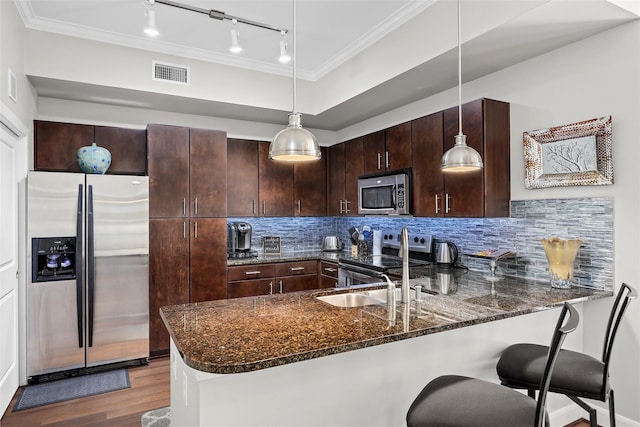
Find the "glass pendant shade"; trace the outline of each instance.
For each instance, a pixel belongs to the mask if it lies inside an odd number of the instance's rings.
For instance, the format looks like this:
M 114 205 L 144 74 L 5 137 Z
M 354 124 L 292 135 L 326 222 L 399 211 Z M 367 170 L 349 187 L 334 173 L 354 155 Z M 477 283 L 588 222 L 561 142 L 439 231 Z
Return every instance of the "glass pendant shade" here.
M 467 172 L 482 169 L 483 165 L 482 159 L 479 153 L 474 149 L 466 144 L 466 135 L 462 134 L 455 135 L 455 145 L 444 154 L 442 158 L 441 169 L 445 172 Z
M 313 134 L 301 126 L 301 114 L 292 112 L 289 116 L 289 122 L 288 126 L 277 134 L 270 145 L 269 154 L 269 159 L 281 161 L 298 162 L 317 160 L 321 158 L 321 153 L 318 142 Z

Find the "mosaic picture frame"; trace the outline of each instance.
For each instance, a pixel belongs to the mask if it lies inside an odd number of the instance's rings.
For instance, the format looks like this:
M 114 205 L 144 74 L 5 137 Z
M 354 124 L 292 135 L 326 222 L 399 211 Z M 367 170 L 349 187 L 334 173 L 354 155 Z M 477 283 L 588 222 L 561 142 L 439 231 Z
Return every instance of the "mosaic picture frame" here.
M 590 185 L 609 185 L 614 183 L 612 159 L 612 119 L 610 115 L 567 125 L 525 132 L 523 134 L 523 139 L 525 163 L 525 188 L 532 189 L 555 187 Z

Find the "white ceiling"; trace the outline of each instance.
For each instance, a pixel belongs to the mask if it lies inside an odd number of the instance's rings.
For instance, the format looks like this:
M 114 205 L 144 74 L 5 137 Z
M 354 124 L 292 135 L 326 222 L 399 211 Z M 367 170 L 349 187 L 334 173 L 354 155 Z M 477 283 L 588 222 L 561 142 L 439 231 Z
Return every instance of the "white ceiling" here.
M 277 32 L 238 24 L 243 51 L 239 56 L 229 53 L 231 22 L 211 19 L 205 15 L 158 4 L 149 7 L 145 0 L 14 0 L 28 28 L 176 55 L 231 66 L 288 76 L 292 74 L 292 65 L 282 65 L 277 60 L 280 36 Z M 638 11 L 625 6 L 638 7 L 638 1 L 576 0 L 515 0 L 464 0 L 463 29 L 473 27 L 467 36 L 463 33 L 463 80 L 469 81 L 637 18 Z M 454 0 L 298 0 L 296 25 L 297 55 L 297 77 L 312 82 L 318 82 L 362 53 L 384 47 L 391 34 L 416 19 L 423 19 L 438 9 L 433 5 Z M 429 36 L 429 39 L 412 38 L 396 48 L 410 56 L 427 45 L 434 54 L 373 85 L 347 100 L 339 100 L 323 110 L 304 117 L 304 126 L 333 130 L 337 130 L 395 108 L 453 87 L 457 84 L 457 54 L 449 39 Z M 115 105 L 130 105 L 141 102 L 160 110 L 275 123 L 283 122 L 283 111 L 222 103 L 214 99 L 201 100 L 32 76 L 32 83 L 39 95 L 75 100 L 108 99 Z M 207 10 L 214 9 L 247 19 L 293 30 L 292 0 L 179 0 L 179 2 Z M 147 6 L 156 11 L 156 22 L 161 35 L 152 40 L 143 34 Z M 501 22 L 489 19 L 492 10 L 502 11 L 510 8 L 515 10 Z M 292 49 L 293 31 L 289 31 L 287 41 Z M 436 44 L 446 42 L 439 51 Z M 477 21 L 469 24 L 470 17 Z M 450 25 L 456 27 L 455 19 Z

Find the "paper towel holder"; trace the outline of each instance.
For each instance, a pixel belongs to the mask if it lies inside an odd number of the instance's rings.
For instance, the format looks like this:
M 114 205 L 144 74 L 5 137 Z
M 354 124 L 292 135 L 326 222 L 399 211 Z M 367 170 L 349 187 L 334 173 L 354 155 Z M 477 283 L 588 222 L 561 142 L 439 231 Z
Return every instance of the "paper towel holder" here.
M 373 235 L 372 254 L 375 255 L 381 255 L 382 253 L 382 231 L 380 230 L 373 230 Z

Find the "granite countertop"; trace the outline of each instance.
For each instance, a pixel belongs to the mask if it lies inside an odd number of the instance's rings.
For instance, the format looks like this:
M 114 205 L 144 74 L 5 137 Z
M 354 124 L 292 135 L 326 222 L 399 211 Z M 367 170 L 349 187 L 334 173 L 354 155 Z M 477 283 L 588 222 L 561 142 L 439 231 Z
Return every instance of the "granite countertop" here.
M 255 264 L 259 264 L 279 262 L 287 262 L 313 260 L 315 259 L 335 262 L 337 263 L 340 256 L 344 254 L 344 252 L 326 252 L 319 250 L 311 250 L 307 251 L 286 251 L 279 255 L 264 255 L 260 252 L 257 252 L 257 257 L 228 259 L 227 262 L 227 266 L 238 266 Z
M 201 371 L 222 374 L 247 372 L 358 349 L 521 315 L 560 306 L 564 301 L 578 302 L 612 296 L 614 292 L 587 288 L 553 289 L 547 284 L 506 277 L 491 283 L 480 273 L 463 269 L 444 270 L 433 267 L 418 267 L 411 270 L 411 284 L 424 286 L 423 301 L 395 305 L 395 320 L 390 320 L 390 311 L 386 304 L 349 308 L 336 307 L 315 298 L 316 296 L 362 290 L 353 288 L 338 290 L 318 290 L 266 296 L 241 298 L 163 307 L 160 313 L 172 338 L 187 365 Z

